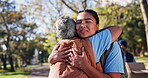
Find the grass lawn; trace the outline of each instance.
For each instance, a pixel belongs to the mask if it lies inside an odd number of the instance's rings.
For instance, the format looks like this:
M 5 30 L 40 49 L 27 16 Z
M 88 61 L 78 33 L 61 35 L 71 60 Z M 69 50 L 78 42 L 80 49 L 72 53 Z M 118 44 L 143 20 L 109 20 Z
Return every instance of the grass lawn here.
M 19 67 L 21 68 L 17 68 L 16 67 L 15 72 L 11 72 L 8 70 L 4 70 L 0 69 L 0 78 L 28 78 L 29 76 L 29 71 L 31 67 L 37 66 L 39 65 L 26 65 L 28 66 L 23 68 Z M 8 67 L 9 69 L 9 66 Z
M 136 56 L 134 57 L 136 60 L 136 62 L 143 62 L 145 65 L 145 67 L 148 67 L 148 56 L 142 57 Z

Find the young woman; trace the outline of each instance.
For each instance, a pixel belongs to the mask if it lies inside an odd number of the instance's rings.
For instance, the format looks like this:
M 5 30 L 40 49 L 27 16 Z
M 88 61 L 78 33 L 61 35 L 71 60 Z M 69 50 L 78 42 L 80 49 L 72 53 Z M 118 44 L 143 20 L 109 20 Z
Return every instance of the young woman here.
M 69 64 L 73 65 L 72 66 L 77 68 L 81 70 L 86 73 L 87 76 L 91 78 L 120 78 L 121 73 L 123 73 L 123 68 L 121 52 L 117 52 L 117 51 L 121 51 L 117 48 L 119 47 L 116 48 L 117 45 L 115 44 L 113 49 L 107 60 L 107 62 L 105 66 L 105 73 L 98 71 L 98 69 L 93 67 L 88 63 L 88 59 L 86 55 L 84 50 L 82 50 L 82 55 L 78 55 L 74 50 L 71 50 L 67 47 L 61 48 L 63 49 L 58 50 L 58 44 L 53 50 L 53 52 L 58 52 L 55 54 L 51 54 L 49 58 L 49 62 L 56 63 L 54 62 L 63 61 L 64 63 L 65 59 L 63 58 L 69 57 L 70 59 Z M 110 47 L 111 42 L 115 41 L 119 36 L 120 35 L 122 30 L 121 28 L 117 26 L 109 27 L 105 30 L 99 33 L 97 33 L 99 24 L 99 19 L 96 12 L 92 10 L 88 9 L 86 10 L 80 11 L 77 17 L 76 24 L 76 30 L 79 37 L 84 38 L 89 38 L 90 41 L 92 45 L 94 53 L 96 64 L 99 65 L 101 54 L 102 56 L 103 52 Z M 66 55 L 69 53 L 70 53 L 70 56 Z M 95 35 L 97 36 L 92 36 Z M 116 52 L 114 52 L 115 50 Z

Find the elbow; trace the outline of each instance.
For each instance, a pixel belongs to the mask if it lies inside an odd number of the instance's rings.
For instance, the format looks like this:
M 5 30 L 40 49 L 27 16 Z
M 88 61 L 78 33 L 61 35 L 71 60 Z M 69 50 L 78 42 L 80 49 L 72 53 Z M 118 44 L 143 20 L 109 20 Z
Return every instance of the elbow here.
M 121 35 L 122 31 L 122 27 L 118 26 L 114 26 L 114 28 L 113 32 L 115 32 L 115 34 L 119 37 Z
M 48 58 L 48 63 L 52 62 L 51 61 L 51 58 L 49 56 Z
M 113 26 L 115 27 L 111 30 L 112 38 L 112 42 L 116 40 L 121 34 L 122 32 L 122 28 L 118 26 Z
M 117 26 L 117 30 L 116 28 L 117 32 L 118 30 L 119 36 L 122 32 L 122 27 Z

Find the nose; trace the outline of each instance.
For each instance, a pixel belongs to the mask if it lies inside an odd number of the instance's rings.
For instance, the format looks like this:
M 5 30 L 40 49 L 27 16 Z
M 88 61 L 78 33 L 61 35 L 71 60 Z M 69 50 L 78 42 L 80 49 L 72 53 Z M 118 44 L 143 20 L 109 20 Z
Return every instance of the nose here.
M 86 23 L 84 22 L 82 22 L 80 26 L 81 28 L 85 28 L 86 27 Z

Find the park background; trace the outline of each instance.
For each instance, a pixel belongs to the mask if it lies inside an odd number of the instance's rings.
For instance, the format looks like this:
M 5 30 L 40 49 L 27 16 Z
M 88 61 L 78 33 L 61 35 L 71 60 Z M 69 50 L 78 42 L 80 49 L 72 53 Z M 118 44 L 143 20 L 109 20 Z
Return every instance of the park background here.
M 119 38 L 120 41 L 122 39 L 127 41 L 128 43 L 128 51 L 132 53 L 134 55 L 137 62 L 144 62 L 145 66 L 148 67 L 148 50 L 147 46 L 148 38 L 148 1 L 146 0 L 0 0 L 0 76 L 4 78 L 15 78 L 17 77 L 26 78 L 28 77 L 30 68 L 36 66 L 44 64 L 48 64 L 47 59 L 50 54 L 52 49 L 56 43 L 60 40 L 55 36 L 54 27 L 55 20 L 62 14 L 68 13 L 69 14 L 75 19 L 77 15 L 79 10 L 85 9 L 89 8 L 94 10 L 98 13 L 100 20 L 99 30 L 105 27 L 115 25 L 120 26 L 123 28 L 123 32 Z

